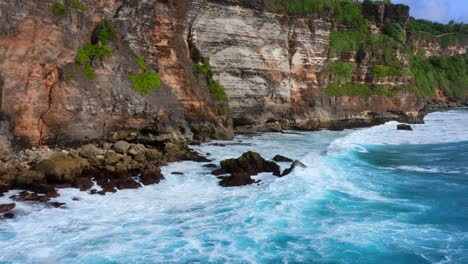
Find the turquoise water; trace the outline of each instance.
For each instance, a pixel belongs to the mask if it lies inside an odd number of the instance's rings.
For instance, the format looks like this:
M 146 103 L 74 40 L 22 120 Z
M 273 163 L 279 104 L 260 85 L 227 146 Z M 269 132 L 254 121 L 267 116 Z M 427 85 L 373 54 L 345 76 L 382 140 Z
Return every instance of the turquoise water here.
M 94 196 L 71 189 L 63 190 L 57 201 L 66 202 L 68 209 L 48 209 L 36 204 L 18 204 L 17 219 L 0 221 L 0 263 L 468 263 L 468 110 L 445 111 L 427 115 L 426 124 L 414 126 L 414 132 L 396 131 L 396 121 L 372 128 L 337 132 L 328 131 L 282 134 L 267 133 L 256 137 L 238 136 L 233 143 L 243 143 L 224 147 L 207 144 L 195 148 L 202 153 L 209 153 L 218 160 L 238 156 L 247 150 L 255 150 L 267 158 L 280 154 L 303 161 L 307 166 L 282 179 L 266 174 L 259 175 L 260 185 L 235 188 L 220 188 L 217 181 L 201 163 L 187 162 L 174 163 L 162 169 L 167 178 L 162 184 L 135 190 L 127 190 L 105 196 Z M 0 197 L 0 203 L 8 202 L 7 197 Z M 175 170 L 186 175 L 171 175 Z M 73 197 L 79 197 L 82 201 L 72 201 Z M 283 168 L 290 164 L 282 163 Z

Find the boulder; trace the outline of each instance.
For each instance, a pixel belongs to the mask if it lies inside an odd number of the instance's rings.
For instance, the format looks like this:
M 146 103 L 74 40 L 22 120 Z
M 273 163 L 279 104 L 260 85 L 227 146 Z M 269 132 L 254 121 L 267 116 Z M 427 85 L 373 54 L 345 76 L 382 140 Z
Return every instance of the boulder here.
M 221 180 L 220 185 L 224 187 L 239 186 L 251 184 L 255 182 L 250 176 L 255 175 L 259 173 L 266 172 L 270 172 L 276 176 L 280 176 L 280 167 L 274 162 L 266 160 L 257 153 L 249 151 L 245 153 L 240 157 L 236 159 L 229 159 L 221 161 L 221 168 L 212 172 L 213 175 L 232 174 L 227 177 L 221 177 L 222 181 Z
M 140 180 L 143 185 L 150 185 L 159 183 L 165 177 L 161 174 L 161 170 L 158 167 L 152 166 L 145 168 L 143 172 L 140 176 Z
M 215 164 L 210 163 L 212 164 L 207 164 L 203 165 L 203 167 L 210 168 L 215 168 L 219 167 Z
M 289 158 L 285 157 L 281 155 L 276 155 L 273 159 L 273 161 L 278 162 L 293 162 L 293 160 Z
M 307 168 L 306 167 L 306 165 L 305 165 L 301 162 L 297 160 L 295 161 L 294 161 L 290 167 L 290 168 L 284 170 L 282 174 L 281 173 L 281 177 L 285 176 L 289 174 L 297 167 Z
M 400 124 L 398 125 L 397 126 L 397 130 L 411 131 L 413 130 L 411 126 L 407 124 Z
M 15 218 L 15 214 L 10 212 L 8 213 L 6 213 L 2 216 L 6 219 L 11 219 Z
M 48 182 L 59 183 L 68 183 L 72 184 L 75 178 L 81 176 L 83 170 L 89 168 L 89 164 L 86 160 L 79 157 L 72 157 L 63 153 L 56 153 L 49 158 L 41 161 L 35 166 L 35 170 L 36 170 L 44 174 Z
M 80 156 L 87 159 L 91 159 L 99 155 L 103 155 L 104 153 L 105 152 L 92 144 L 88 144 L 80 148 L 79 153 Z
M 128 149 L 131 147 L 130 143 L 120 140 L 122 141 L 116 141 L 118 142 L 114 143 L 113 148 L 116 152 L 122 154 L 126 154 Z
M 232 176 L 224 177 L 220 177 L 221 181 L 219 183 L 220 186 L 225 187 L 243 186 L 248 185 L 255 183 L 255 180 L 252 179 L 249 174 L 245 173 L 238 173 L 234 174 L 230 175 Z
M 141 187 L 142 187 L 141 184 L 135 181 L 131 178 L 126 178 L 128 179 L 125 179 L 117 181 L 116 185 L 117 189 L 121 190 L 126 189 L 137 189 Z
M 11 203 L 9 204 L 0 204 L 0 213 L 4 213 L 8 212 L 12 210 L 16 207 L 16 204 L 15 203 Z
M 120 159 L 122 156 L 113 151 L 107 151 L 105 155 L 104 160 L 105 165 L 113 165 L 117 163 Z

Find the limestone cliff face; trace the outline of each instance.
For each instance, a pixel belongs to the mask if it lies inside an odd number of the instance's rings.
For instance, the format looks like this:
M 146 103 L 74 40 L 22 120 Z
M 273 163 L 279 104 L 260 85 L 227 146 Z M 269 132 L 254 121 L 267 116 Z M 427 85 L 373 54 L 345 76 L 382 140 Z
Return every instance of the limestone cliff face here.
M 1 95 L 0 132 L 0 144 L 4 149 L 26 145 L 55 144 L 67 144 L 106 139 L 124 139 L 145 142 L 187 142 L 193 139 L 232 138 L 231 117 L 235 126 L 273 130 L 289 128 L 302 129 L 337 128 L 377 123 L 391 119 L 417 120 L 424 105 L 423 99 L 404 89 L 392 97 L 374 95 L 368 98 L 347 96 L 329 97 L 324 90 L 334 79 L 329 66 L 336 60 L 355 62 L 356 54 L 345 54 L 340 57 L 330 56 L 328 52 L 333 25 L 330 14 L 324 13 L 292 18 L 281 14 L 269 11 L 263 0 L 150 0 L 141 1 L 119 0 L 81 0 L 87 10 L 68 9 L 63 16 L 53 14 L 51 1 L 10 0 L 0 2 L 0 89 Z M 91 41 L 97 26 L 103 20 L 109 21 L 115 26 L 118 38 L 109 45 L 113 52 L 112 57 L 93 60 L 92 67 L 96 79 L 90 80 L 80 71 L 76 72 L 75 58 L 77 51 Z M 374 5 L 375 10 L 367 10 L 365 14 L 373 33 L 381 33 L 384 23 L 398 23 L 404 26 L 408 19 L 408 9 L 398 5 Z M 138 56 L 143 57 L 151 71 L 158 72 L 161 78 L 161 87 L 144 97 L 134 90 L 129 76 L 141 71 L 137 61 Z M 352 81 L 370 84 L 391 84 L 407 86 L 412 77 L 404 74 L 396 77 L 374 78 L 369 74 L 371 63 L 364 57 L 358 64 Z M 208 87 L 211 78 L 221 83 L 228 95 L 229 111 L 226 103 L 215 100 Z M 198 72 L 194 64 L 201 62 L 207 57 L 212 67 L 208 74 Z M 408 65 L 408 54 L 402 48 L 396 55 L 403 65 Z
M 193 0 L 186 23 L 186 36 L 204 57 L 209 57 L 213 69 L 214 79 L 219 80 L 228 93 L 235 125 L 272 126 L 278 125 L 284 128 L 315 129 L 323 127 L 336 127 L 371 123 L 378 119 L 384 119 L 400 117 L 416 118 L 423 105 L 414 94 L 403 92 L 392 98 L 377 95 L 367 99 L 355 97 L 329 97 L 325 95 L 325 89 L 332 80 L 329 69 L 330 63 L 338 59 L 353 61 L 356 54 L 349 54 L 348 58 L 333 58 L 328 55 L 328 50 L 332 28 L 331 18 L 325 14 L 289 18 L 284 15 L 268 11 L 260 2 Z M 408 7 L 383 5 L 372 13 L 371 26 L 380 32 L 384 22 L 406 23 L 409 16 Z M 355 81 L 375 83 L 394 83 L 400 85 L 407 85 L 410 77 L 404 76 L 387 79 L 368 80 L 369 64 L 364 61 L 359 64 Z M 405 51 L 398 55 L 404 63 L 408 63 Z
M 185 1 L 102 1 L 94 0 L 82 1 L 88 9 L 82 12 L 69 7 L 63 18 L 52 13 L 52 5 L 44 1 L 13 0 L 0 2 L 0 76 L 3 147 L 14 141 L 13 146 L 23 143 L 35 145 L 80 142 L 106 138 L 144 131 L 137 136 L 150 136 L 153 140 L 187 141 L 193 137 L 190 127 L 204 126 L 206 131 L 202 137 L 227 137 L 230 133 L 223 125 L 225 118 L 216 113 L 216 104 L 211 98 L 205 77 L 194 73 L 183 37 L 184 21 L 187 5 Z M 111 46 L 113 53 L 112 57 L 94 61 L 92 66 L 97 76 L 91 81 L 78 71 L 75 78 L 67 78 L 75 68 L 74 59 L 78 49 L 88 43 L 98 23 L 105 19 L 111 21 L 116 27 L 118 38 Z M 133 90 L 129 75 L 138 73 L 137 55 L 143 57 L 150 68 L 160 73 L 162 85 L 146 97 Z M 187 120 L 198 120 L 189 124 Z

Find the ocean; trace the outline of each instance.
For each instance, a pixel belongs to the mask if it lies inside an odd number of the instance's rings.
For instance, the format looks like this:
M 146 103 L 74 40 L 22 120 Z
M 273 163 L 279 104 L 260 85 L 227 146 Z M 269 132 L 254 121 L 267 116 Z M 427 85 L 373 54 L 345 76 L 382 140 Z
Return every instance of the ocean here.
M 254 177 L 261 180 L 260 184 L 242 187 L 223 188 L 218 185 L 218 180 L 204 164 L 189 161 L 173 163 L 161 169 L 167 178 L 159 184 L 135 190 L 125 190 L 104 196 L 92 195 L 73 189 L 63 189 L 56 201 L 66 202 L 67 209 L 46 208 L 41 204 L 17 203 L 17 219 L 0 221 L 0 263 L 468 263 L 468 109 L 432 112 L 425 119 L 425 124 L 412 125 L 415 131 L 396 131 L 396 121 L 369 128 L 338 131 L 267 133 L 255 135 L 239 135 L 232 141 L 215 141 L 192 148 L 215 159 L 214 164 L 225 158 L 237 157 L 250 149 L 269 159 L 278 154 L 302 161 L 308 167 L 296 169 L 291 175 L 279 178 L 267 173 Z M 0 203 L 7 203 L 13 191 L 0 199 Z M 280 163 L 282 169 L 289 167 L 290 163 Z M 174 175 L 170 172 L 181 172 L 185 175 Z

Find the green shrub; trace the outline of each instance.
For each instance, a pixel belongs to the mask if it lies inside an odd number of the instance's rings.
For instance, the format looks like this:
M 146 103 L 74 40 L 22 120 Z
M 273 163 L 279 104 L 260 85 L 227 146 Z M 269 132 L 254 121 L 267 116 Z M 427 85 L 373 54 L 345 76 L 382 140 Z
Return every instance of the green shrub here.
M 83 12 L 87 10 L 87 8 L 81 1 L 77 0 L 72 0 L 69 4 L 70 7 L 80 11 L 84 11 Z
M 65 16 L 67 12 L 67 8 L 61 3 L 55 3 L 52 7 L 52 11 L 55 16 L 61 16 L 61 17 Z
M 272 9 L 276 11 L 280 11 L 285 12 L 291 15 L 303 15 L 308 13 L 312 13 L 319 12 L 323 11 L 325 8 L 330 7 L 330 3 L 326 1 L 320 0 L 267 0 L 267 6 Z
M 401 63 L 396 55 L 397 50 L 402 46 L 391 37 L 381 34 L 372 34 L 369 38 L 366 44 L 366 48 L 370 55 L 372 63 L 376 63 L 396 68 L 399 68 Z
M 374 65 L 372 68 L 372 73 L 374 77 L 379 77 L 396 76 L 401 74 L 401 70 L 400 69 L 384 65 Z
M 342 85 L 334 83 L 333 83 L 327 87 L 326 91 L 325 91 L 328 96 L 354 96 L 367 98 L 373 95 L 373 91 L 366 85 L 361 83 L 353 83 Z
M 400 88 L 396 86 L 393 86 L 389 84 L 374 84 L 372 87 L 374 94 L 387 96 L 389 97 L 393 97 Z
M 79 49 L 76 56 L 75 57 L 75 62 L 80 65 L 84 64 L 85 63 L 91 63 L 94 58 L 109 57 L 113 56 L 112 55 L 112 51 L 109 47 L 105 45 L 91 44 L 87 43 L 83 48 Z
M 117 33 L 112 23 L 107 20 L 102 20 L 97 26 L 96 28 L 98 40 L 99 39 L 103 45 L 105 45 L 110 41 L 115 41 L 117 38 Z
M 405 29 L 402 28 L 400 24 L 396 23 L 388 23 L 390 24 L 385 24 L 383 33 L 385 34 L 400 42 L 405 43 L 406 43 L 407 39 L 406 37 L 406 33 Z
M 332 16 L 334 24 L 346 24 L 352 26 L 356 30 L 363 32 L 368 32 L 368 23 L 366 19 L 362 15 L 361 4 L 351 1 L 341 0 L 333 0 L 330 1 L 332 9 Z
M 221 101 L 225 101 L 228 99 L 227 95 L 222 87 L 220 83 L 214 80 L 211 80 L 209 84 L 209 89 L 210 91 L 217 100 Z
M 91 64 L 86 64 L 83 69 L 83 73 L 89 78 L 87 79 L 93 80 L 95 79 L 95 75 L 92 69 L 92 68 Z
M 356 51 L 359 47 L 361 45 L 366 42 L 366 34 L 360 31 L 334 31 L 331 35 L 330 41 L 329 52 L 330 55 L 339 55 L 343 53 L 348 52 Z
M 435 57 L 425 58 L 421 56 L 412 56 L 410 61 L 411 68 L 411 72 L 414 78 L 415 85 L 419 94 L 429 96 L 434 94 L 436 89 L 440 89 L 446 94 L 450 96 L 463 97 L 468 94 L 468 54 L 459 55 L 448 58 L 442 57 Z
M 150 94 L 153 89 L 161 87 L 160 86 L 160 77 L 158 73 L 150 72 L 146 72 L 138 74 L 133 74 L 129 76 L 130 80 L 132 81 L 133 89 L 138 92 L 143 96 Z
M 198 72 L 205 74 L 208 74 L 211 69 L 211 66 L 208 59 L 205 58 L 203 62 L 204 63 L 200 63 L 193 65 L 197 68 Z
M 344 84 L 349 83 L 352 81 L 353 73 L 357 66 L 356 63 L 352 62 L 344 62 L 336 61 L 338 62 L 334 62 L 331 66 L 331 71 L 334 76 L 336 82 L 340 84 Z
M 141 56 L 137 56 L 137 63 L 142 70 L 146 72 L 148 67 L 147 66 L 146 62 L 145 61 Z

